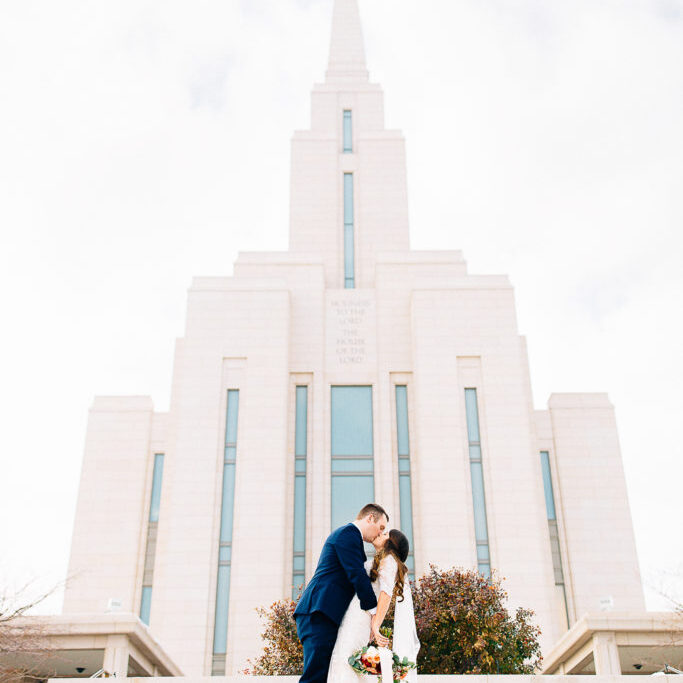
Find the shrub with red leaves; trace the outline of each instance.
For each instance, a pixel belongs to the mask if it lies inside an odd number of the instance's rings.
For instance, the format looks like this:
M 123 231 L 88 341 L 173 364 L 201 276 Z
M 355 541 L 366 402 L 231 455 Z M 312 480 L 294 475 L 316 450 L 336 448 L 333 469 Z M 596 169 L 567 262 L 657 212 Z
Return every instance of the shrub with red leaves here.
M 538 670 L 541 660 L 538 638 L 541 629 L 531 623 L 532 611 L 518 607 L 514 616 L 510 615 L 504 605 L 508 597 L 495 573 L 491 580 L 473 571 L 459 569 L 441 570 L 430 564 L 430 571 L 418 580 L 413 590 L 417 631 L 422 645 L 418 658 L 418 672 L 425 674 L 531 674 Z
M 268 609 L 262 608 L 257 608 L 257 612 L 265 622 L 265 629 L 261 635 L 265 645 L 262 654 L 254 661 L 248 659 L 247 668 L 240 673 L 251 675 L 301 675 L 303 671 L 303 648 L 297 634 L 295 621 L 293 616 L 296 605 L 294 601 L 285 599 L 274 603 Z

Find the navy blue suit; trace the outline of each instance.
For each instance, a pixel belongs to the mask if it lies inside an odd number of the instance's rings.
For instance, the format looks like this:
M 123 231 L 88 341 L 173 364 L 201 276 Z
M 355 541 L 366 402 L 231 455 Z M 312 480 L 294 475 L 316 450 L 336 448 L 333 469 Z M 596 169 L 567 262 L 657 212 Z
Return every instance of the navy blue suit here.
M 294 613 L 298 634 L 304 648 L 304 671 L 299 683 L 326 683 L 330 660 L 341 621 L 354 595 L 358 595 L 362 610 L 369 610 L 377 607 L 377 601 L 369 578 L 364 567 L 366 559 L 361 532 L 352 522 L 332 532 L 323 547 L 315 573 L 302 595 Z

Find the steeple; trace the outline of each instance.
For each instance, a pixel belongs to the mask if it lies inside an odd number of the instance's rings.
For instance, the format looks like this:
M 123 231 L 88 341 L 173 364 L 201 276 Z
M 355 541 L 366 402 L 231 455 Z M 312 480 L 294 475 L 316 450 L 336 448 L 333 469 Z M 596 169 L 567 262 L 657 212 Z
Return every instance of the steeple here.
M 386 129 L 384 121 L 384 97 L 380 86 L 369 82 L 359 11 L 359 0 L 334 0 L 330 53 L 325 82 L 314 86 L 312 94 L 310 130 L 296 131 L 292 143 L 292 157 L 290 216 L 290 252 L 301 258 L 324 263 L 325 286 L 330 289 L 374 288 L 377 261 L 381 254 L 409 251 L 407 189 L 404 139 L 400 132 Z
M 367 69 L 360 17 L 358 5 L 358 0 L 335 0 L 334 6 L 329 61 L 326 79 L 327 83 L 359 81 L 367 82 L 369 77 Z

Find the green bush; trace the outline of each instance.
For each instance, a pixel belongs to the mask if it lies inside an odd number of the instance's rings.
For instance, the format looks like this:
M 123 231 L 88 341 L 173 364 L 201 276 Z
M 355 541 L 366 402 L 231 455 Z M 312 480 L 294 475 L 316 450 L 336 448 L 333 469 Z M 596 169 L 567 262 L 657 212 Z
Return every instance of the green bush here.
M 416 624 L 421 647 L 418 657 L 418 672 L 424 674 L 530 674 L 538 670 L 541 660 L 538 638 L 540 631 L 531 621 L 533 611 L 518 608 L 512 617 L 504 606 L 507 596 L 497 576 L 487 579 L 476 572 L 459 569 L 441 570 L 432 565 L 429 572 L 412 585 Z M 249 660 L 247 667 L 242 673 L 254 675 L 301 675 L 303 668 L 303 650 L 297 635 L 293 615 L 296 604 L 293 600 L 282 600 L 257 611 L 265 623 L 263 653 L 254 661 Z M 392 625 L 394 603 L 393 599 L 383 629 Z
M 454 569 L 443 571 L 432 565 L 429 572 L 419 579 L 413 590 L 416 624 L 421 647 L 418 657 L 418 672 L 425 674 L 532 674 L 539 668 L 541 660 L 538 638 L 541 629 L 531 623 L 532 611 L 518 607 L 514 617 L 510 615 L 504 605 L 507 595 L 496 575 L 490 581 L 474 571 Z

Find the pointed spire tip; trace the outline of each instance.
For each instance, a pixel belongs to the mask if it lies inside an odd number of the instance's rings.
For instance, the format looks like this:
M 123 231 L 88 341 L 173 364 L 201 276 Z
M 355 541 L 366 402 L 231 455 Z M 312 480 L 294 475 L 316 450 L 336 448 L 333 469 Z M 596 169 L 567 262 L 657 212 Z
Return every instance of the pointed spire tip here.
M 327 81 L 368 80 L 368 75 L 359 9 L 357 0 L 334 0 L 334 4 Z

